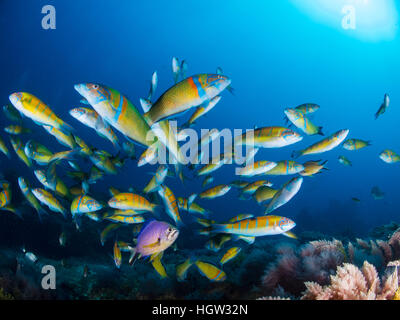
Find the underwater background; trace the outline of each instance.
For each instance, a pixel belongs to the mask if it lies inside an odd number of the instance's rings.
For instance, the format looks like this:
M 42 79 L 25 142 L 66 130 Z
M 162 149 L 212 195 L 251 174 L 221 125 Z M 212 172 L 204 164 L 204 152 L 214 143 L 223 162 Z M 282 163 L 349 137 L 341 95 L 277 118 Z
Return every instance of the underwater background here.
M 329 135 L 344 127 L 350 130 L 349 137 L 370 140 L 372 145 L 355 153 L 339 147 L 322 155 L 306 156 L 300 160 L 327 160 L 328 171 L 305 179 L 299 193 L 275 214 L 295 220 L 297 241 L 280 235 L 260 238 L 252 245 L 244 246 L 239 256 L 226 267 L 227 281 L 213 284 L 192 269 L 185 282 L 178 283 L 173 276 L 163 280 L 147 262 L 138 262 L 132 267 L 124 262 L 120 270 L 115 269 L 112 254 L 113 240 L 101 246 L 98 235 L 106 225 L 87 220 L 79 232 L 72 224 L 50 216 L 41 224 L 34 210 L 24 205 L 22 220 L 8 212 L 0 213 L 0 245 L 1 265 L 0 286 L 14 298 L 111 299 L 197 298 L 202 299 L 256 298 L 271 295 L 299 298 L 304 280 L 317 281 L 303 270 L 296 285 L 265 280 L 274 263 L 285 255 L 296 256 L 310 240 L 339 239 L 347 247 L 349 241 L 360 247 L 353 263 L 361 267 L 365 259 L 384 271 L 386 257 L 375 253 L 369 239 L 387 241 L 398 228 L 400 199 L 397 195 L 400 172 L 398 164 L 387 164 L 378 157 L 383 149 L 400 150 L 398 128 L 400 91 L 398 77 L 400 73 L 398 19 L 398 4 L 394 1 L 338 1 L 337 6 L 325 5 L 326 1 L 147 1 L 77 1 L 73 3 L 62 1 L 20 1 L 2 0 L 0 4 L 0 65 L 2 73 L 0 91 L 1 104 L 7 104 L 10 93 L 21 91 L 31 92 L 50 105 L 57 115 L 75 128 L 81 137 L 92 145 L 115 154 L 113 146 L 70 116 L 68 111 L 78 106 L 81 98 L 74 89 L 75 84 L 85 82 L 101 83 L 117 89 L 139 107 L 139 98 L 147 96 L 151 75 L 156 69 L 159 77 L 156 98 L 173 85 L 171 59 L 176 56 L 188 62 L 188 75 L 214 72 L 218 66 L 232 79 L 233 95 L 225 92 L 216 108 L 196 122 L 196 128 L 241 129 L 269 126 L 285 126 L 283 109 L 309 102 L 318 103 L 322 108 L 311 117 Z M 108 201 L 110 185 L 122 191 L 132 187 L 142 190 L 149 181 L 152 166 L 138 167 L 136 161 L 127 161 L 117 176 L 106 176 L 89 189 L 99 200 Z M 193 229 L 199 227 L 190 221 L 177 239 L 177 248 L 164 256 L 163 261 L 168 273 L 173 275 L 176 265 L 183 262 L 191 252 L 212 262 L 222 255 L 204 249 L 205 237 L 193 236 Z M 211 218 L 222 221 L 243 213 L 262 214 L 263 210 L 254 200 L 239 200 L 237 190 L 233 189 L 223 197 L 197 201 L 212 212 Z M 23 206 L 24 199 L 18 187 L 17 178 L 24 175 L 34 185 L 41 186 L 31 171 L 12 153 L 12 160 L 0 155 L 0 172 L 12 185 L 14 203 Z M 22 246 L 36 254 L 40 264 L 56 265 L 58 288 L 52 292 L 40 289 L 40 265 L 24 261 Z M 290 160 L 292 151 L 302 149 L 319 140 L 321 136 L 308 136 L 296 144 L 285 148 L 260 150 L 256 157 L 273 161 Z M 53 137 L 26 118 L 23 125 L 33 130 L 24 140 L 35 139 L 54 151 L 66 150 Z M 168 184 L 177 196 L 187 197 L 202 190 L 201 179 L 183 182 L 169 178 Z M 362 13 L 357 17 L 360 29 L 343 30 L 341 7 L 353 4 Z M 57 25 L 55 30 L 41 29 L 42 7 L 49 4 L 56 8 Z M 226 165 L 214 173 L 214 183 L 227 183 L 236 179 L 233 165 Z M 390 95 L 390 108 L 376 121 L 374 115 L 381 104 L 385 93 Z M 375 200 L 370 194 L 375 185 L 385 193 L 383 200 Z M 327 268 L 326 274 L 334 273 L 336 266 L 349 259 L 347 254 Z M 338 162 L 338 155 L 344 155 L 354 163 L 350 168 Z M 61 248 L 58 239 L 62 231 L 67 232 L 67 245 Z M 124 229 L 117 236 L 129 242 L 132 233 Z M 283 185 L 290 177 L 272 177 L 275 185 Z M 1 129 L 10 124 L 2 114 L 0 118 Z M 367 239 L 368 248 L 362 247 L 356 238 Z M 86 264 L 89 271 L 89 277 L 81 277 Z M 7 135 L 2 129 L 0 135 L 9 144 Z M 120 141 L 124 141 L 123 135 L 117 133 Z M 73 185 L 67 176 L 64 182 Z M 139 155 L 145 149 L 137 147 Z M 324 274 L 322 284 L 329 279 Z

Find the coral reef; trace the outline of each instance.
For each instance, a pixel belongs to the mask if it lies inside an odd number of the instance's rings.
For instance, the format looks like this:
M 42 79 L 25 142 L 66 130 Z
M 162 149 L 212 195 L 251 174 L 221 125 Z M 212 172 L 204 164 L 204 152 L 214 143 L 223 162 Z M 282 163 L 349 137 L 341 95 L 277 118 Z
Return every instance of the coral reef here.
M 322 286 L 315 282 L 305 282 L 306 290 L 301 299 L 308 300 L 392 300 L 394 297 L 398 289 L 398 277 L 397 272 L 394 272 L 387 277 L 381 280 L 375 267 L 371 264 L 365 261 L 361 270 L 356 266 L 350 263 L 346 263 L 339 267 L 337 269 L 336 275 L 331 276 L 331 284 L 324 286 Z
M 261 281 L 262 285 L 261 293 L 266 297 L 271 296 L 310 299 L 394 299 L 398 286 L 397 266 L 395 260 L 400 258 L 400 231 L 395 231 L 390 236 L 384 233 L 388 240 L 358 239 L 353 243 L 349 241 L 346 247 L 339 239 L 311 241 L 298 247 L 288 246 L 281 246 L 277 248 L 278 258 L 274 263 L 270 263 Z M 383 276 L 381 280 L 378 273 L 385 273 L 392 266 L 396 266 L 396 272 Z M 387 230 L 387 226 L 379 230 Z M 389 228 L 394 229 L 392 223 Z

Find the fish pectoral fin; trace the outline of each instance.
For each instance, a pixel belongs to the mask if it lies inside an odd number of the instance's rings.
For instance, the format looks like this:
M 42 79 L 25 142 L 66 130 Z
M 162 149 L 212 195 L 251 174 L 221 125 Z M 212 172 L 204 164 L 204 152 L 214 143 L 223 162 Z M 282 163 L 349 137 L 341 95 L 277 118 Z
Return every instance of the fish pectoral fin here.
M 283 235 L 293 239 L 297 239 L 297 236 L 292 232 L 288 231 L 282 234 Z
M 159 239 L 155 242 L 151 244 L 143 246 L 143 247 L 148 248 L 154 248 L 158 246 L 159 246 L 160 242 L 160 238 L 157 238 Z

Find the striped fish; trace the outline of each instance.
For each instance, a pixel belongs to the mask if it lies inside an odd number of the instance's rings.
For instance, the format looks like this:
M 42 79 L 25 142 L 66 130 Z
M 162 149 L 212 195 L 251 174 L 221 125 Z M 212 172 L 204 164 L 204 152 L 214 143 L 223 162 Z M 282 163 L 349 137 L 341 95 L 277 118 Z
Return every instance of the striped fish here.
M 199 260 L 198 259 L 195 263 L 200 273 L 211 281 L 215 281 L 217 282 L 226 280 L 226 275 L 224 271 L 220 269 L 209 263 L 203 262 Z
M 278 161 L 276 166 L 272 169 L 265 173 L 265 175 L 291 175 L 296 174 L 304 170 L 304 166 L 301 164 L 291 160 L 288 161 L 286 160 L 284 161 Z
M 158 192 L 160 196 L 163 200 L 166 210 L 167 214 L 174 220 L 176 225 L 180 228 L 183 224 L 183 223 L 180 216 L 178 202 L 175 196 L 171 190 L 165 185 L 160 185 L 160 190 L 159 188 Z
M 32 167 L 32 163 L 31 160 L 27 157 L 24 151 L 24 146 L 21 140 L 17 137 L 10 137 L 10 140 L 13 148 L 18 157 L 29 167 Z
M 153 212 L 156 205 L 150 202 L 146 199 L 138 194 L 130 193 L 119 193 L 108 201 L 108 205 L 112 208 L 125 210 L 130 209 L 140 211 L 148 211 Z
M 70 115 L 85 125 L 93 129 L 102 137 L 109 140 L 114 146 L 114 147 L 118 147 L 118 139 L 111 127 L 106 123 L 103 120 L 98 113 L 94 110 L 87 108 L 81 107 L 79 108 L 75 108 L 69 111 Z
M 150 126 L 159 121 L 186 111 L 193 107 L 199 106 L 211 100 L 221 93 L 231 82 L 231 80 L 225 76 L 214 74 L 198 74 L 185 79 L 176 84 L 165 92 L 161 96 L 152 106 L 149 111 L 144 114 L 144 117 Z
M 309 120 L 305 114 L 295 109 L 287 108 L 284 112 L 288 120 L 295 126 L 306 134 L 309 135 L 317 135 L 315 134 L 323 135 L 322 131 L 322 127 L 319 127 Z
M 201 234 L 214 233 L 224 233 L 236 235 L 241 236 L 252 237 L 256 237 L 270 235 L 274 235 L 283 234 L 289 231 L 297 225 L 291 220 L 285 217 L 270 215 L 253 218 L 245 219 L 234 223 L 218 224 L 213 224 L 209 227 L 201 231 Z
M 235 145 L 245 145 L 258 148 L 278 148 L 287 146 L 301 141 L 304 138 L 292 130 L 284 127 L 261 127 L 263 128 L 258 128 L 249 133 L 245 133 L 239 136 L 235 137 Z
M 294 109 L 304 114 L 310 114 L 315 112 L 319 110 L 320 108 L 320 106 L 316 104 L 312 103 L 307 103 L 300 105 Z
M 143 216 L 139 215 L 128 216 L 124 215 L 120 215 L 114 214 L 115 215 L 108 216 L 103 219 L 113 222 L 125 224 L 136 224 L 143 223 L 145 220 Z
M 220 261 L 220 264 L 223 265 L 228 262 L 235 258 L 239 253 L 240 253 L 241 249 L 240 247 L 231 247 L 233 248 L 229 248 L 222 257 Z
M 342 143 L 347 136 L 349 132 L 348 128 L 343 130 L 340 130 L 328 137 L 310 146 L 305 149 L 298 151 L 294 151 L 291 156 L 296 158 L 300 156 L 312 154 L 316 154 L 326 152 L 331 150 L 335 148 Z
M 266 174 L 277 166 L 277 163 L 269 161 L 264 160 L 262 161 L 258 161 L 244 167 L 238 168 L 236 170 L 236 174 L 241 176 L 250 177 L 257 175 Z
M 105 121 L 130 139 L 144 146 L 151 146 L 155 141 L 155 137 L 152 139 L 148 139 L 147 135 L 150 130 L 149 126 L 137 109 L 127 98 L 117 91 L 109 87 L 91 83 L 86 83 L 82 84 L 78 84 L 74 86 L 75 90 L 85 98 L 95 110 Z
M 268 214 L 290 201 L 298 192 L 299 191 L 303 181 L 303 177 L 295 177 L 287 182 L 274 196 L 268 205 L 265 211 L 265 214 Z
M 78 214 L 82 214 L 90 212 L 95 212 L 101 210 L 103 207 L 98 201 L 91 197 L 87 195 L 81 195 L 77 197 L 72 201 L 70 210 L 73 217 Z
M 202 198 L 208 199 L 212 199 L 223 196 L 224 195 L 231 189 L 231 186 L 222 184 L 223 185 L 218 185 L 209 189 L 206 190 L 199 194 L 199 197 Z
M 33 95 L 29 93 L 25 92 L 18 92 L 10 95 L 9 99 L 15 108 L 20 112 L 27 117 L 31 119 L 36 123 L 42 125 L 46 125 L 57 128 L 57 129 L 65 132 L 69 132 L 74 131 L 72 127 L 56 116 L 56 114 L 44 103 L 39 99 Z

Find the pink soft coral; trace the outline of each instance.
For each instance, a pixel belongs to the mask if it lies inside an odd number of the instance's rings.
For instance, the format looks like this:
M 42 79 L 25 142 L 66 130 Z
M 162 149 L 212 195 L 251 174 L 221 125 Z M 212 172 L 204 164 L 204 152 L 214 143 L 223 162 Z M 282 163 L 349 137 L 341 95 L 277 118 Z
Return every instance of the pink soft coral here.
M 366 261 L 365 261 L 361 270 L 352 264 L 346 263 L 339 267 L 337 269 L 336 275 L 331 276 L 331 285 L 323 286 L 313 282 L 305 282 L 306 288 L 307 288 L 303 295 L 302 299 L 313 300 L 321 299 L 328 300 L 382 300 L 393 299 L 398 288 L 398 279 L 396 271 L 382 281 L 384 285 L 381 285 L 381 281 L 377 272 L 374 266 Z

